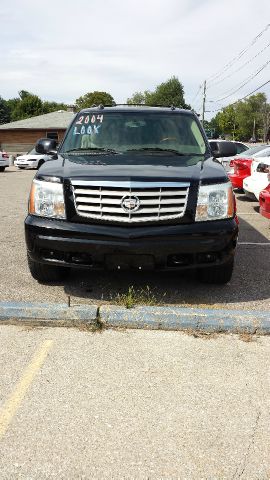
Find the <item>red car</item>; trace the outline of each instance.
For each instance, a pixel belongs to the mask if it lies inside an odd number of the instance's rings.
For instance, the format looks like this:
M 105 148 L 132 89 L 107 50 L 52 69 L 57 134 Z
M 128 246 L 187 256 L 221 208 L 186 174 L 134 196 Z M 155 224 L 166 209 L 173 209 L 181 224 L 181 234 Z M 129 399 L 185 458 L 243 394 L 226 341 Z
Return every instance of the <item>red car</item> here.
M 265 217 L 270 219 L 270 183 L 265 189 L 260 192 L 259 200 L 260 204 L 260 214 L 264 216 Z
M 251 175 L 251 166 L 253 159 L 240 158 L 239 159 L 235 159 L 231 160 L 230 165 L 230 166 L 234 168 L 234 172 L 228 174 L 230 180 L 234 189 L 243 189 L 243 180 L 247 177 Z

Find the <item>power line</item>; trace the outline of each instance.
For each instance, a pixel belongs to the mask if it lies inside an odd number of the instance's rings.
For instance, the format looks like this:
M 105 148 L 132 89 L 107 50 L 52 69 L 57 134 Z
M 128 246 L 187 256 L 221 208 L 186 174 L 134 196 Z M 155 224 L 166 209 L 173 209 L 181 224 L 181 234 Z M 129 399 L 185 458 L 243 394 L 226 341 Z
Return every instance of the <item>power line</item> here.
M 246 47 L 236 56 L 223 67 L 221 71 L 219 71 L 208 78 L 208 81 L 217 79 L 218 78 L 226 71 L 237 61 L 248 51 L 267 30 L 269 28 L 270 24 L 267 24 L 265 28 L 257 35 L 254 38 L 248 46 Z
M 240 101 L 244 100 L 245 99 L 263 87 L 269 83 L 270 83 L 270 79 L 263 84 L 258 87 L 254 90 L 243 97 L 228 105 L 226 106 L 232 105 L 234 105 Z M 222 108 L 209 111 L 207 109 L 207 113 L 211 113 L 216 112 L 223 110 L 227 106 L 222 107 Z
M 197 97 L 200 92 L 202 88 L 202 85 L 200 85 L 197 92 L 194 97 L 190 103 L 193 104 L 193 103 Z
M 212 87 L 221 83 L 226 79 L 237 73 L 247 65 L 253 60 L 257 57 L 270 46 L 270 43 L 267 44 L 267 45 L 254 56 L 238 68 L 231 73 L 224 77 L 220 80 L 216 82 L 213 83 L 212 84 L 210 80 L 210 88 L 208 83 L 208 90 L 209 88 L 211 89 Z
M 254 78 L 263 70 L 265 69 L 270 62 L 270 60 L 267 62 L 261 67 L 253 74 L 252 74 L 244 80 L 244 83 L 241 82 L 241 85 L 235 90 L 231 92 L 227 95 L 223 97 L 216 100 L 211 100 L 213 103 L 217 101 L 217 102 L 222 101 L 228 98 L 239 91 L 242 88 Z

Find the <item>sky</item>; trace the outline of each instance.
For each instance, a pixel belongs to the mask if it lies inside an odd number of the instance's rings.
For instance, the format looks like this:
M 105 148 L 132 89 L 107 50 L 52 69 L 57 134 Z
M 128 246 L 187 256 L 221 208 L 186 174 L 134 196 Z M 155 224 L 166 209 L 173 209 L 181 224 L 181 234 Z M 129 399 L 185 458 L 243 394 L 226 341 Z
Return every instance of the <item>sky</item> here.
M 63 102 L 73 104 L 78 97 L 94 90 L 109 92 L 117 103 L 124 103 L 135 91 L 154 90 L 157 85 L 173 76 L 178 77 L 184 88 L 186 102 L 200 113 L 202 102 L 202 83 L 206 80 L 206 107 L 208 119 L 214 116 L 216 110 L 244 96 L 270 79 L 270 38 L 270 4 L 269 0 L 79 0 L 49 0 L 42 2 L 31 0 L 1 0 L 0 17 L 0 95 L 5 99 L 17 97 L 20 90 L 26 90 L 38 95 L 44 100 Z M 261 89 L 270 97 L 270 83 Z M 247 47 L 247 51 L 230 65 L 231 60 L 238 56 Z M 256 36 L 265 29 L 262 35 L 252 44 Z M 251 78 L 261 67 L 265 68 L 253 78 Z M 247 85 L 232 93 L 246 81 Z

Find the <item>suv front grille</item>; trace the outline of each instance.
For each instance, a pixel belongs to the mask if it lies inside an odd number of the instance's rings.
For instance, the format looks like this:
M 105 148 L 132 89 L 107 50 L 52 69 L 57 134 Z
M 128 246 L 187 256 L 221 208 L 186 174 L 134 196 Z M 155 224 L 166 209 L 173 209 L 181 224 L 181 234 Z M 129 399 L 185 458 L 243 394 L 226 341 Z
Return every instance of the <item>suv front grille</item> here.
M 185 214 L 190 184 L 181 182 L 146 182 L 124 181 L 114 182 L 110 181 L 80 180 L 72 180 L 72 184 L 76 211 L 79 216 L 86 217 L 104 222 L 136 223 L 141 222 L 158 222 L 181 218 Z

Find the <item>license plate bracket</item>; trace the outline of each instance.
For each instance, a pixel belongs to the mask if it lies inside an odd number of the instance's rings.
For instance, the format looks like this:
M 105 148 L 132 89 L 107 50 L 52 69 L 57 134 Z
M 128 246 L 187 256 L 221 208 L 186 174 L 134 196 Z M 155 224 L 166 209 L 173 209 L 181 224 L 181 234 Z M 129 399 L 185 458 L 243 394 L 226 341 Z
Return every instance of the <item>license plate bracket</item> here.
M 122 254 L 124 255 L 118 254 L 106 254 L 105 257 L 105 264 L 107 269 L 112 270 L 126 270 L 130 269 L 143 270 L 154 270 L 154 258 L 152 255 L 142 254 Z

